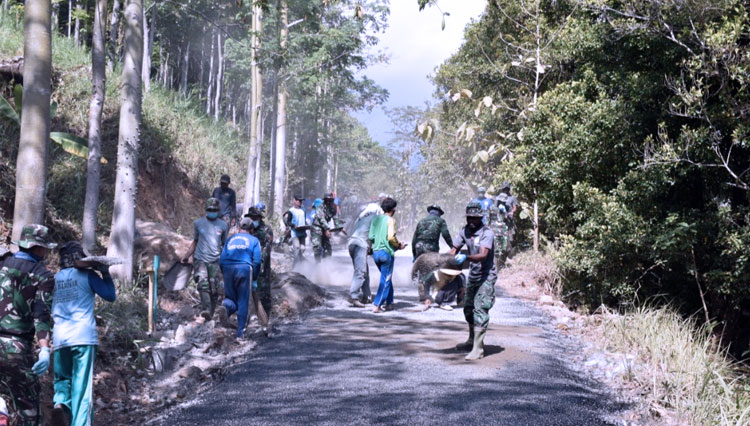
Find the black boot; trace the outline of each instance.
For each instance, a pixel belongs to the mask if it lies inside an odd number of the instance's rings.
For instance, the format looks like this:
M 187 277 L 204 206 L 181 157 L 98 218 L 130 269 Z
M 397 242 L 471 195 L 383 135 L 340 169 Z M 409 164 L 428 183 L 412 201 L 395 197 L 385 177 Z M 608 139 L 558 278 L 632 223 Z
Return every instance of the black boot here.
M 212 318 L 214 310 L 214 305 L 213 300 L 209 291 L 200 291 L 201 308 L 202 310 L 200 314 L 203 317 L 208 321 Z
M 469 336 L 467 340 L 463 343 L 458 344 L 456 345 L 456 349 L 460 351 L 467 351 L 472 349 L 474 342 L 475 337 L 474 326 L 470 324 L 469 329 Z

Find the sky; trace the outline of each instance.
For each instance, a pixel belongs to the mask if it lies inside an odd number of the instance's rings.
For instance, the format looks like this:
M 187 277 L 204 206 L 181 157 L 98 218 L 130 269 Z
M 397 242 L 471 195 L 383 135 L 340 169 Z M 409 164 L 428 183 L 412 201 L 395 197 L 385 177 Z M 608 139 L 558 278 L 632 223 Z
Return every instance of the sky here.
M 420 12 L 416 0 L 391 0 L 391 10 L 388 29 L 380 37 L 380 42 L 376 49 L 384 51 L 390 55 L 390 63 L 373 65 L 363 73 L 389 91 L 390 97 L 383 107 L 390 108 L 410 105 L 419 106 L 432 99 L 433 87 L 427 76 L 434 73 L 435 68 L 457 51 L 462 43 L 464 27 L 473 19 L 478 18 L 484 9 L 487 0 L 441 0 L 438 4 L 440 9 L 431 6 Z M 374 140 L 386 145 L 391 138 L 391 124 L 382 107 L 378 107 L 371 112 L 360 112 L 355 115 L 367 128 Z M 446 28 L 441 31 L 441 10 L 450 13 L 446 18 Z

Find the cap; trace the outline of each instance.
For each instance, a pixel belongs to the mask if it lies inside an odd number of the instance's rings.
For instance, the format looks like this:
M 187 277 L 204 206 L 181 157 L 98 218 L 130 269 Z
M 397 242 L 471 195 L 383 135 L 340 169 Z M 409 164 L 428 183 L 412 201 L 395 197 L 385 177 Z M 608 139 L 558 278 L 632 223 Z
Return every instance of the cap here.
M 50 249 L 54 249 L 58 244 L 51 243 L 49 237 L 49 229 L 45 226 L 38 224 L 31 224 L 29 225 L 25 225 L 22 229 L 20 240 L 13 243 L 22 248 L 29 249 L 35 246 L 41 246 Z
M 223 174 L 220 179 L 220 183 L 230 183 L 230 179 L 229 175 L 225 174 Z
M 328 192 L 330 193 L 326 193 L 323 198 L 325 200 L 333 200 L 335 198 L 335 194 L 332 192 Z
M 68 241 L 60 247 L 59 251 L 60 263 L 61 268 L 68 268 L 76 266 L 76 261 L 81 259 L 86 256 L 82 247 L 80 243 L 76 241 Z
M 478 186 L 477 192 L 480 193 L 484 193 L 486 192 L 486 188 L 484 186 L 480 186 L 479 188 Z
M 245 217 L 257 217 L 261 218 L 265 217 L 263 213 L 256 207 L 250 207 Z
M 427 207 L 428 214 L 431 210 L 435 210 L 438 211 L 441 216 L 442 214 L 443 216 L 444 212 L 438 204 L 434 204 Z
M 254 228 L 253 221 L 249 217 L 245 217 L 240 221 L 239 228 L 245 230 L 250 230 Z
M 501 190 L 510 189 L 511 189 L 511 183 L 507 181 L 504 181 L 501 186 Z
M 294 195 L 294 199 L 298 201 L 303 201 L 305 199 L 302 195 L 298 194 L 296 195 Z
M 206 211 L 218 211 L 220 208 L 219 200 L 215 198 L 212 197 L 207 199 L 206 204 L 206 208 L 205 206 Z
M 265 211 L 266 207 L 265 203 L 262 202 L 258 202 L 254 207 L 261 211 Z
M 466 209 L 466 216 L 469 217 L 483 217 L 482 208 L 481 204 L 476 202 L 471 202 L 467 204 Z
M 323 204 L 323 200 L 319 198 L 316 198 L 314 201 L 313 206 L 316 207 L 317 207 Z

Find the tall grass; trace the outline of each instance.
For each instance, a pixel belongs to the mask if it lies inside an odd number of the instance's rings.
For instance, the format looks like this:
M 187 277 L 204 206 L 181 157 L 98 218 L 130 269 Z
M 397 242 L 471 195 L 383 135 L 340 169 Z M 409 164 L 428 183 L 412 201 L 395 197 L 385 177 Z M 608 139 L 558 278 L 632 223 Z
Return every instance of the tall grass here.
M 750 383 L 711 335 L 706 326 L 698 327 L 694 320 L 683 318 L 670 307 L 649 308 L 645 307 L 625 315 L 605 315 L 601 330 L 611 350 L 635 354 L 645 367 L 631 370 L 632 379 L 642 388 L 654 411 L 674 412 L 682 424 L 701 425 L 750 425 Z

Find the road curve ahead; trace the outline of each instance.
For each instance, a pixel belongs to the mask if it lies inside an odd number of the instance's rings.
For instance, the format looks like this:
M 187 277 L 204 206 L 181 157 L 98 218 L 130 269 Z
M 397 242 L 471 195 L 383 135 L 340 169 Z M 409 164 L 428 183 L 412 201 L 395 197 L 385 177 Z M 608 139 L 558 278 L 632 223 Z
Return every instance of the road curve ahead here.
M 350 308 L 345 300 L 351 269 L 348 257 L 341 253 L 317 277 L 332 293 L 326 307 L 312 311 L 300 322 L 283 326 L 275 339 L 262 342 L 249 360 L 230 369 L 225 380 L 196 398 L 173 409 L 151 423 L 165 425 L 428 425 L 592 425 L 615 424 L 618 411 L 625 408 L 597 383 L 580 374 L 569 362 L 570 354 L 577 350 L 576 345 L 555 332 L 544 315 L 526 303 L 500 293 L 491 312 L 492 323 L 486 339 L 486 358 L 470 364 L 454 347 L 457 342 L 465 340 L 467 333 L 461 310 L 447 311 L 435 309 L 419 313 L 416 291 L 407 281 L 410 259 L 398 257 L 396 264 L 396 311 L 373 315 L 370 309 Z M 371 267 L 374 290 L 380 274 Z

